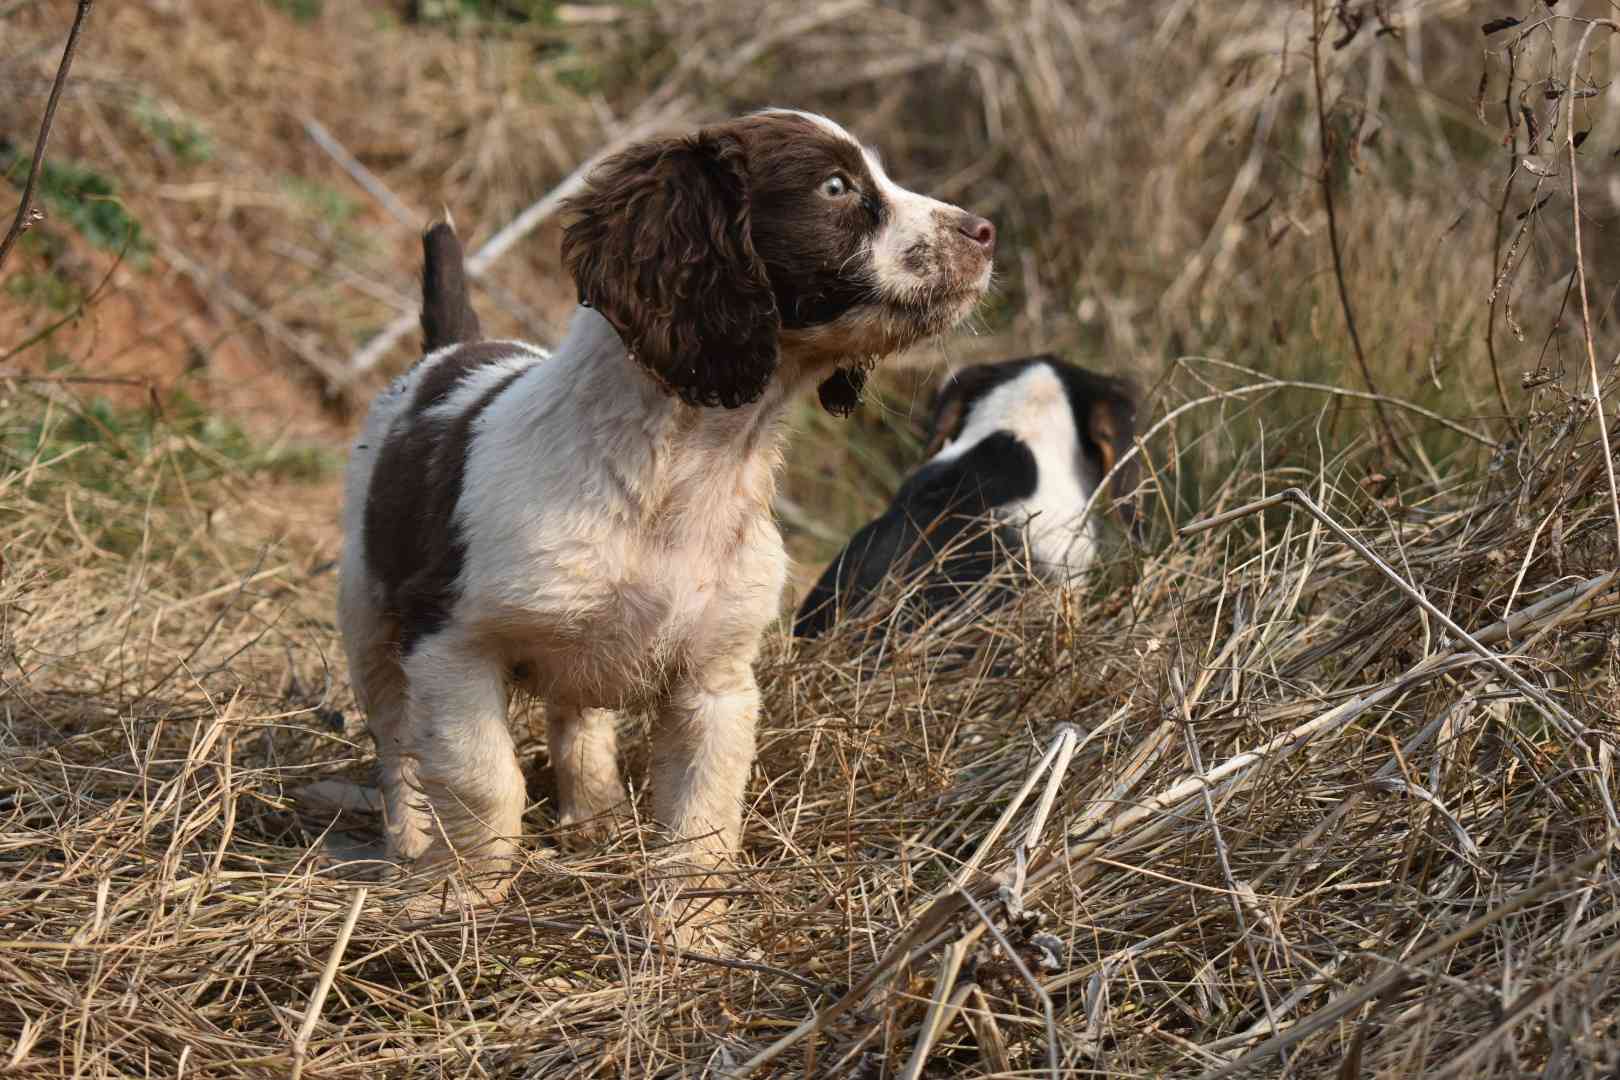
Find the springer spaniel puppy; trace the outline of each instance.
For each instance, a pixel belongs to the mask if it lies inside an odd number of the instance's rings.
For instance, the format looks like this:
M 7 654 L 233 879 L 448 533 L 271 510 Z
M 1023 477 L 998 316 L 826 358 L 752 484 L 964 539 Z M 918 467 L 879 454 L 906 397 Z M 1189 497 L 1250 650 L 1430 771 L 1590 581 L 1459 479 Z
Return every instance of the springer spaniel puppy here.
M 866 374 L 879 359 L 952 327 L 974 308 L 990 282 L 995 230 L 989 221 L 895 185 L 873 155 L 837 124 L 813 114 L 773 109 L 634 147 L 601 164 L 571 203 L 561 250 L 581 303 L 553 354 L 517 341 L 484 341 L 465 298 L 460 249 L 447 226 L 425 236 L 424 322 L 427 356 L 376 399 L 354 448 L 346 480 L 340 619 L 354 687 L 379 750 L 389 856 L 451 871 L 491 903 L 504 895 L 517 860 L 525 787 L 506 720 L 512 673 L 545 703 L 563 825 L 599 817 L 626 799 L 616 758 L 614 711 L 646 707 L 652 712 L 651 807 L 681 863 L 711 869 L 736 848 L 760 702 L 752 666 L 786 580 L 786 556 L 771 508 L 788 404 L 799 389 L 818 384 L 824 407 L 845 414 L 857 405 Z
M 906 479 L 888 510 L 859 530 L 821 576 L 796 613 L 794 634 L 809 639 L 825 634 L 843 615 L 856 613 L 878 592 L 899 583 L 905 595 L 895 618 L 878 627 L 880 639 L 891 629 L 911 630 L 947 610 L 987 611 L 1018 596 L 1020 578 L 1064 582 L 1080 574 L 1092 559 L 1099 540 L 1097 520 L 1079 517 L 1101 480 L 1132 445 L 1135 432 L 1135 396 L 1128 383 L 1091 372 L 1047 355 L 964 368 L 940 390 L 934 409 L 926 461 Z M 1134 531 L 1134 509 L 1125 496 L 1137 486 L 1134 460 L 1114 474 L 1111 493 L 1123 523 Z

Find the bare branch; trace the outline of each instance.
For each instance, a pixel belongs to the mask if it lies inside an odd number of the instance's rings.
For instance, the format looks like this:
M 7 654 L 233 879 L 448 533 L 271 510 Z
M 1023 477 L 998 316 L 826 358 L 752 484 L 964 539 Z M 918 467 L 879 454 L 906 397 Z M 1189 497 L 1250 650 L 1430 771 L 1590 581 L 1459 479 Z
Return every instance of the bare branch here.
M 44 215 L 33 206 L 33 199 L 59 100 L 77 49 L 83 26 L 89 14 L 94 0 L 78 0 L 77 10 L 46 106 L 22 198 L 11 226 L 4 239 L 0 241 L 0 269 L 4 266 L 7 256 L 20 236 Z

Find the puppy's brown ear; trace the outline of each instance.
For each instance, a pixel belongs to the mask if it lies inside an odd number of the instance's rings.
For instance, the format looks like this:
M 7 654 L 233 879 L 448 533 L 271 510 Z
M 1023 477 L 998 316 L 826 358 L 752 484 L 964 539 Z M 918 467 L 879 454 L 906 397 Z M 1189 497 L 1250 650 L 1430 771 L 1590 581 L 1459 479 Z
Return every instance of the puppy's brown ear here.
M 1110 380 L 1113 385 L 1097 394 L 1087 408 L 1085 437 L 1100 466 L 1099 478 L 1106 475 L 1134 445 L 1136 408 L 1134 392 L 1125 384 Z M 1110 492 L 1117 513 L 1134 541 L 1141 542 L 1141 529 L 1131 495 L 1138 485 L 1140 474 L 1138 459 L 1134 458 L 1120 467 L 1111 481 Z
M 931 459 L 942 450 L 945 444 L 955 438 L 960 432 L 965 419 L 965 407 L 961 394 L 950 393 L 948 389 L 940 395 L 942 400 L 936 405 L 924 454 L 925 459 Z
M 565 207 L 575 218 L 565 229 L 561 254 L 575 281 L 582 302 L 594 308 L 615 327 L 631 355 L 672 392 L 691 405 L 733 408 L 758 400 L 777 369 L 780 318 L 774 294 L 751 237 L 749 177 L 744 146 L 721 127 L 686 137 L 642 143 L 602 163 Z

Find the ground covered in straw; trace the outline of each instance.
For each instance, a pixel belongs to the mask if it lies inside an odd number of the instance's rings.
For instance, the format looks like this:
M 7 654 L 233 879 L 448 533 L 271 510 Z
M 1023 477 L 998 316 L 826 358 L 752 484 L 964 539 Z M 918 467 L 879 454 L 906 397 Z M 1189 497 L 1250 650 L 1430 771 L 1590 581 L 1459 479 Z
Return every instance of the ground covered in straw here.
M 731 956 L 675 955 L 634 938 L 647 858 L 633 829 L 601 853 L 569 854 L 556 844 L 542 747 L 529 746 L 535 781 L 532 854 L 511 903 L 476 920 L 403 927 L 389 886 L 350 882 L 319 858 L 330 829 L 364 831 L 375 821 L 302 811 L 296 793 L 323 776 L 364 776 L 367 749 L 337 666 L 327 532 L 287 511 L 297 492 L 277 477 L 226 469 L 194 434 L 157 427 L 150 439 L 62 445 L 73 409 L 31 393 L 8 403 L 32 428 L 8 430 L 5 545 L 4 859 L 0 991 L 10 1068 L 19 1075 L 286 1075 L 301 1056 L 306 1075 L 981 1075 L 1217 1075 L 1244 1068 L 1301 1075 L 1608 1075 L 1620 978 L 1620 880 L 1615 876 L 1616 523 L 1596 438 L 1550 418 L 1532 445 L 1468 484 L 1357 482 L 1354 452 L 1303 471 L 1240 458 L 1209 504 L 1218 513 L 1297 486 L 1327 519 L 1290 503 L 1120 559 L 1092 594 L 1043 598 L 955 637 L 981 660 L 943 673 L 928 661 L 941 640 L 881 658 L 856 656 L 856 633 L 792 653 L 778 641 L 760 673 L 768 699 L 742 865 L 728 884 L 740 946 Z M 1203 371 L 1233 409 L 1263 395 L 1264 380 Z M 1483 660 L 1447 619 L 1485 649 L 1516 657 L 1506 672 Z M 1393 566 L 1386 577 L 1331 522 Z
M 0 1069 L 19 1076 L 778 1077 L 1250 1076 L 1603 1078 L 1620 1074 L 1620 784 L 1614 776 L 1620 664 L 1614 390 L 1620 92 L 1608 30 L 1536 0 L 1485 32 L 1467 2 L 1151 4 L 953 0 L 621 4 L 104 1 L 96 7 L 54 137 L 45 219 L 12 254 L 0 299 Z M 808 575 L 891 493 L 918 453 L 924 388 L 947 366 L 1050 348 L 1141 384 L 1144 546 L 1115 543 L 1094 581 L 875 655 L 859 627 L 806 647 L 773 633 L 759 672 L 766 702 L 725 951 L 679 954 L 638 937 L 652 832 L 628 826 L 603 848 L 575 852 L 556 830 L 544 742 L 526 734 L 528 863 L 508 904 L 473 918 L 406 926 L 395 889 L 327 858 L 375 835 L 374 816 L 309 797 L 369 782 L 372 759 L 334 631 L 337 467 L 356 410 L 414 343 L 352 363 L 388 321 L 413 315 L 418 225 L 448 202 L 474 250 L 605 145 L 769 102 L 826 110 L 878 145 L 895 176 L 994 217 L 1003 237 L 998 289 L 966 334 L 890 365 L 849 423 L 800 408 L 777 511 Z M 475 299 L 496 331 L 549 341 L 573 301 L 548 220 L 480 278 Z M 0 84 L 37 103 L 47 94 L 72 4 L 0 0 Z M 0 206 L 19 179 L 39 111 L 0 109 Z

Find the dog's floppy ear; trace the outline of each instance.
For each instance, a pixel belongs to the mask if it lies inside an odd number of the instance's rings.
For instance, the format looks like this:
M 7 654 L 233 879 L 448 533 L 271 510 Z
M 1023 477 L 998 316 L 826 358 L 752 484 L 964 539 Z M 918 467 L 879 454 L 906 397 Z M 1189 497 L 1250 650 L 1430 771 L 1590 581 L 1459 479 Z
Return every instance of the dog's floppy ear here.
M 1089 445 L 1089 453 L 1100 466 L 1099 480 L 1134 446 L 1136 405 L 1134 392 L 1129 385 L 1115 379 L 1099 380 L 1085 406 L 1083 437 Z M 1134 458 L 1122 466 L 1112 479 L 1110 492 L 1118 515 L 1133 539 L 1140 542 L 1141 531 L 1134 503 L 1130 497 L 1137 487 L 1140 474 L 1138 459 Z
M 1006 380 L 1014 370 L 1014 365 L 1007 363 L 971 365 L 947 376 L 935 394 L 924 454 L 925 459 L 932 458 L 949 442 L 959 436 L 974 403 L 996 384 Z
M 940 392 L 931 420 L 928 437 L 924 452 L 925 459 L 931 459 L 942 450 L 945 444 L 953 439 L 960 433 L 966 416 L 964 400 L 960 394 L 954 393 L 946 386 Z
M 758 400 L 777 369 L 780 318 L 775 297 L 751 236 L 748 165 L 742 143 L 722 128 L 710 128 L 686 137 L 645 142 L 605 161 L 591 175 L 583 191 L 569 200 L 566 209 L 575 216 L 564 232 L 561 254 L 575 281 L 582 302 L 596 309 L 617 331 L 631 355 L 672 392 L 691 405 L 733 408 Z

